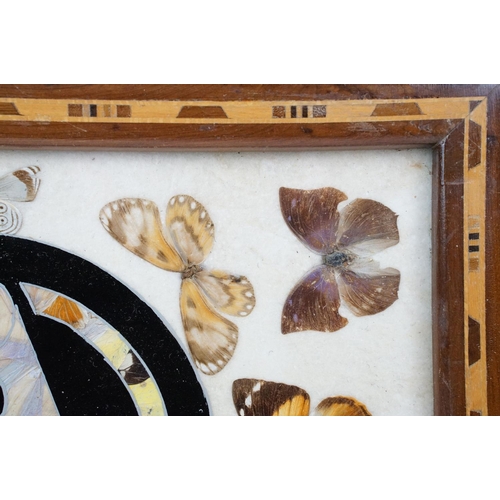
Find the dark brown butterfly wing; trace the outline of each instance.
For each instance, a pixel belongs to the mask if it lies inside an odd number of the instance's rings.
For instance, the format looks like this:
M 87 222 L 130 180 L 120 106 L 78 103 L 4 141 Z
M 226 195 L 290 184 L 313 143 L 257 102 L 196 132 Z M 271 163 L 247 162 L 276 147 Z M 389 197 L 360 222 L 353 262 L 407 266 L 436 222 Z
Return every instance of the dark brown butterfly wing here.
M 393 304 L 397 300 L 400 281 L 400 274 L 398 270 L 392 268 L 380 269 L 377 263 L 373 261 L 367 261 L 359 259 L 352 265 L 346 268 L 338 268 L 338 284 L 341 296 L 344 302 L 355 315 L 359 316 L 372 315 L 383 311 Z
M 293 189 L 281 187 L 279 192 L 281 211 L 286 223 L 294 233 L 308 248 L 317 253 L 324 255 L 332 252 L 336 242 L 336 236 L 339 219 L 338 204 L 347 199 L 345 193 L 330 187 L 312 190 Z
M 293 289 L 286 300 L 282 315 L 282 334 L 301 331 L 311 330 L 327 332 L 331 332 L 341 329 L 349 322 L 337 312 L 340 305 L 340 297 L 333 267 L 323 265 L 315 268 L 306 275 Z
M 233 382 L 232 390 L 233 400 L 238 415 L 243 416 L 309 416 L 310 398 L 306 391 L 296 386 L 254 379 L 239 379 Z
M 399 242 L 399 233 L 397 227 L 397 216 L 394 212 L 384 205 L 373 200 L 363 199 L 356 199 L 341 211 L 337 235 L 337 242 L 339 246 L 347 247 L 357 254 L 364 255 L 370 255 L 396 244 Z
M 371 416 L 371 414 L 368 410 L 365 405 L 353 398 L 341 396 L 325 398 L 316 408 L 316 414 L 323 416 Z

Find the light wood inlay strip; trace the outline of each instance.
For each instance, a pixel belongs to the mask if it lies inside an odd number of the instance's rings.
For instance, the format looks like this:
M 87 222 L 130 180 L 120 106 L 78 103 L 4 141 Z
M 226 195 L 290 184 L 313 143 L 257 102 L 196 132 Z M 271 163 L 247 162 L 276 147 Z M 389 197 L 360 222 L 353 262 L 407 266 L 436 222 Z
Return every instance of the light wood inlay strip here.
M 92 122 L 97 123 L 116 122 L 139 123 L 230 123 L 239 124 L 262 123 L 328 123 L 371 122 L 453 119 L 465 118 L 469 112 L 469 101 L 476 98 L 453 98 L 406 100 L 398 100 L 318 101 L 229 101 L 225 102 L 215 101 L 125 101 L 42 99 L 0 99 L 0 103 L 14 103 L 21 116 L 9 115 L 0 115 L 0 120 L 5 121 L 67 122 L 78 123 Z M 416 101 L 422 113 L 416 116 L 400 114 L 377 116 L 371 116 L 378 105 L 409 104 Z M 221 107 L 228 118 L 221 117 L 203 118 L 177 118 L 183 107 Z M 114 110 L 117 105 L 130 106 L 130 117 L 120 117 L 113 113 L 109 117 L 104 111 L 104 106 L 112 106 Z M 80 104 L 88 111 L 81 117 L 68 115 L 69 104 Z M 285 118 L 273 117 L 273 109 L 276 105 L 285 107 Z M 326 115 L 313 112 L 313 106 L 325 106 Z M 97 105 L 97 117 L 89 116 L 90 105 Z M 296 118 L 292 118 L 292 105 L 296 110 Z M 303 116 L 303 108 L 307 106 L 307 117 Z
M 465 306 L 464 310 L 466 373 L 466 414 L 473 412 L 478 412 L 483 415 L 488 415 L 487 395 L 486 335 L 485 320 L 485 213 L 486 180 L 487 122 L 487 102 L 483 101 L 472 112 L 466 123 L 466 130 L 464 156 L 464 267 L 465 275 L 464 292 Z M 481 161 L 479 165 L 469 167 L 469 133 L 471 120 L 481 127 Z M 469 316 L 480 324 L 480 359 L 469 366 Z

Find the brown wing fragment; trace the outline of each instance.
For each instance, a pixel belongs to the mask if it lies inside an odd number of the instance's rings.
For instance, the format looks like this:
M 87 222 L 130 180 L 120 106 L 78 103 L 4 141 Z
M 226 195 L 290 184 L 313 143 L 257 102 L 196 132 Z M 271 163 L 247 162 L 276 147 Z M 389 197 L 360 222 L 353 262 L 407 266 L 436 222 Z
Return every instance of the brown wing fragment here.
M 353 313 L 358 316 L 372 315 L 382 312 L 390 306 L 397 300 L 400 281 L 400 274 L 398 270 L 392 268 L 380 269 L 376 263 L 372 261 L 361 261 L 347 268 L 343 268 L 338 271 L 338 283 L 341 297 Z
M 365 405 L 353 398 L 341 396 L 337 396 L 324 399 L 317 407 L 315 413 L 321 416 L 371 416 L 371 414 L 368 410 Z
M 347 199 L 344 193 L 334 188 L 325 188 L 310 190 L 293 189 L 281 187 L 279 191 L 280 203 L 282 214 L 286 223 L 298 238 L 311 250 L 324 255 L 332 252 L 335 245 L 335 239 L 339 218 L 337 207 L 339 203 Z
M 269 382 L 256 379 L 239 379 L 233 382 L 232 390 L 233 400 L 238 415 L 243 416 L 309 416 L 310 398 L 306 391 L 298 387 L 281 383 Z
M 337 312 L 340 305 L 340 297 L 334 269 L 328 266 L 319 266 L 312 270 L 296 285 L 287 298 L 283 309 L 281 326 L 283 334 L 294 332 L 310 330 L 328 332 L 334 332 L 344 327 L 349 322 Z
M 363 199 L 356 199 L 341 211 L 337 235 L 337 242 L 340 247 L 347 247 L 351 250 L 362 255 L 371 255 L 384 249 L 399 243 L 399 233 L 397 227 L 397 216 L 394 212 L 384 205 L 373 200 Z

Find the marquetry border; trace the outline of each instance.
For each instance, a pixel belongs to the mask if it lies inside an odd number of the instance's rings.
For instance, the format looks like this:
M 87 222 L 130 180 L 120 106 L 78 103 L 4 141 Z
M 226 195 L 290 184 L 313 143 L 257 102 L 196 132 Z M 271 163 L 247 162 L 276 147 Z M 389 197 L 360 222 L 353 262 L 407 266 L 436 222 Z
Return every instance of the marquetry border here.
M 105 149 L 207 150 L 373 148 L 430 147 L 434 149 L 433 189 L 433 346 L 435 413 L 439 415 L 477 415 L 500 414 L 500 337 L 500 314 L 493 305 L 500 300 L 500 265 L 495 262 L 493 248 L 500 240 L 500 230 L 492 217 L 496 212 L 498 196 L 495 188 L 500 157 L 500 87 L 493 85 L 446 85 L 250 86 L 108 86 L 0 86 L 0 148 Z
M 189 101 L 91 100 L 0 98 L 0 120 L 48 123 L 54 122 L 79 124 L 92 123 L 176 124 L 298 124 L 326 123 L 381 122 L 392 121 L 396 118 L 407 121 L 414 120 L 463 119 L 469 114 L 469 99 L 459 98 L 437 99 L 422 99 L 411 101 L 405 99 L 393 100 L 306 101 L 229 101 L 222 103 L 215 101 Z
M 466 413 L 470 415 L 488 415 L 487 390 L 486 340 L 485 318 L 486 314 L 485 279 L 486 183 L 487 100 L 479 102 L 471 101 L 471 112 L 465 121 L 464 166 L 464 292 L 465 356 Z

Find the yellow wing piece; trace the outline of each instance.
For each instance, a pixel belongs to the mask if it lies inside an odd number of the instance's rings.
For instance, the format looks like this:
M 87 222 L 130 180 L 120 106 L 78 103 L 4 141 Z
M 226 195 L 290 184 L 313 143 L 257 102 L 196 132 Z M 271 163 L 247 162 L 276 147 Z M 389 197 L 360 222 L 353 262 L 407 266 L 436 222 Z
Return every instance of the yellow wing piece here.
M 159 211 L 155 203 L 148 200 L 125 198 L 107 204 L 100 210 L 100 220 L 105 229 L 123 246 L 133 253 L 156 266 L 169 271 L 181 272 L 186 267 L 181 257 L 171 244 L 162 230 Z
M 340 396 L 324 399 L 316 408 L 316 413 L 321 416 L 371 416 L 371 414 L 368 410 L 365 405 L 353 398 Z
M 234 276 L 218 270 L 210 271 L 202 270 L 195 274 L 193 278 L 217 310 L 222 313 L 237 316 L 246 316 L 252 312 L 255 306 L 255 298 L 253 286 L 245 276 Z
M 204 207 L 192 197 L 187 195 L 178 195 L 171 198 L 167 206 L 166 227 L 168 234 L 179 253 L 185 262 L 189 265 L 195 264 L 196 265 L 200 264 L 206 259 L 210 252 L 213 245 L 214 237 L 214 225 L 208 213 Z
M 212 309 L 196 283 L 191 279 L 184 279 L 181 286 L 180 303 L 181 314 L 185 333 L 192 356 L 197 367 L 204 373 L 208 375 L 214 375 L 224 368 L 233 355 L 238 339 L 238 328 L 231 322 L 225 319 Z

